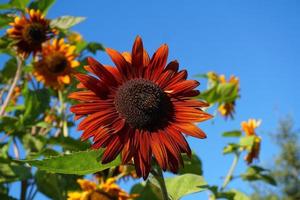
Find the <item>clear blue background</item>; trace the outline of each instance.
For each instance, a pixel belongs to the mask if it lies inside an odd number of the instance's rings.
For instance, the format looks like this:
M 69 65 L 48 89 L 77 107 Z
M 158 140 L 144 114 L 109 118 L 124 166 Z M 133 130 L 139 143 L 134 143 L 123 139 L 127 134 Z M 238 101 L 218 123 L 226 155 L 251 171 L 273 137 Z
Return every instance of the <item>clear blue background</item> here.
M 191 79 L 196 74 L 214 71 L 228 75 L 234 74 L 240 78 L 241 86 L 241 98 L 237 103 L 235 119 L 226 121 L 218 116 L 212 121 L 201 124 L 208 136 L 207 140 L 188 139 L 192 147 L 202 159 L 205 178 L 209 184 L 215 184 L 220 185 L 232 161 L 232 156 L 221 156 L 223 146 L 231 140 L 222 138 L 221 133 L 226 130 L 239 129 L 241 121 L 251 118 L 262 119 L 262 125 L 257 131 L 263 139 L 262 148 L 259 164 L 270 166 L 278 150 L 269 139 L 269 133 L 275 130 L 279 119 L 289 113 L 294 119 L 299 128 L 299 115 L 300 99 L 299 95 L 300 55 L 300 0 L 249 0 L 245 1 L 235 0 L 204 0 L 152 0 L 147 1 L 135 0 L 83 1 L 59 0 L 49 12 L 48 17 L 53 18 L 63 15 L 86 16 L 87 20 L 73 28 L 84 36 L 86 40 L 102 42 L 106 47 L 111 47 L 120 51 L 130 50 L 135 37 L 139 34 L 143 39 L 144 45 L 151 54 L 163 43 L 167 43 L 170 49 L 169 60 L 177 59 L 180 63 L 182 68 L 187 68 Z M 250 193 L 251 189 L 248 184 L 235 180 L 228 186 Z M 184 199 L 207 199 L 207 192 L 186 196 Z M 110 63 L 106 53 L 102 53 L 96 58 L 103 63 Z M 242 172 L 247 168 L 241 159 L 235 174 Z M 12 194 L 19 195 L 19 186 L 16 184 Z M 78 139 L 81 133 L 73 131 L 72 135 Z M 122 184 L 126 189 L 130 189 L 130 184 Z M 40 194 L 35 199 L 45 199 Z M 199 89 L 205 89 L 205 83 Z M 213 113 L 214 109 L 209 110 Z

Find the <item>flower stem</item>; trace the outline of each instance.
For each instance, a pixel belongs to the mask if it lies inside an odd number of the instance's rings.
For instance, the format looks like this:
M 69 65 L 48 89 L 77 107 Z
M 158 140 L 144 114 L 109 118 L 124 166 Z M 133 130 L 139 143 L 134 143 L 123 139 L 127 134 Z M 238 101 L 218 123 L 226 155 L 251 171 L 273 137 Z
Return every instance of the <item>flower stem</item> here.
M 153 169 L 152 168 L 151 172 L 156 180 L 157 180 L 161 189 L 162 194 L 163 198 L 163 200 L 169 200 L 168 194 L 164 179 L 162 171 L 160 167 L 161 166 L 158 166 L 156 167 L 157 171 L 156 171 Z
M 68 137 L 68 129 L 67 122 L 65 114 L 66 111 L 63 95 L 61 90 L 58 90 L 58 94 L 60 103 L 60 112 L 62 119 L 62 128 L 64 137 Z
M 18 81 L 21 75 L 22 70 L 23 60 L 21 58 L 17 57 L 17 70 L 13 81 L 9 90 L 2 106 L 0 110 L 0 116 L 3 116 L 5 112 L 5 110 L 11 98 Z
M 240 153 L 238 152 L 236 152 L 231 166 L 224 180 L 223 184 L 221 188 L 221 191 L 224 190 L 229 183 L 232 179 L 234 171 L 237 165 L 240 155 Z

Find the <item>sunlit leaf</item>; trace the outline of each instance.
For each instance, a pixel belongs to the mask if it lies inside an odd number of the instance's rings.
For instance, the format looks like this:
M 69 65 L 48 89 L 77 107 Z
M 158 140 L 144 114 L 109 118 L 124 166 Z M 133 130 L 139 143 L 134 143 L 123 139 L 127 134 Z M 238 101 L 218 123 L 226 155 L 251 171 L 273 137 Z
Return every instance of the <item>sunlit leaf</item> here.
M 58 18 L 52 20 L 50 25 L 52 26 L 50 27 L 55 27 L 61 29 L 68 29 L 77 24 L 85 20 L 85 17 L 81 17 L 67 16 L 62 16 Z
M 186 195 L 207 190 L 204 186 L 208 185 L 207 184 L 203 177 L 198 175 L 192 174 L 185 174 L 177 176 L 170 178 L 166 178 L 165 181 L 168 193 L 173 200 L 177 200 Z
M 31 165 L 36 167 L 41 170 L 44 170 L 49 172 L 67 174 L 72 174 L 83 175 L 96 172 L 101 171 L 108 168 L 118 166 L 121 162 L 119 157 L 113 161 L 107 164 L 101 164 L 101 159 L 103 152 L 102 148 L 99 150 L 90 150 L 78 152 L 46 158 L 42 160 L 24 160 L 21 162 L 25 162 Z
M 240 140 L 240 146 L 241 146 L 248 150 L 249 151 L 251 150 L 254 144 L 255 140 L 255 136 L 244 136 L 246 137 L 242 137 Z

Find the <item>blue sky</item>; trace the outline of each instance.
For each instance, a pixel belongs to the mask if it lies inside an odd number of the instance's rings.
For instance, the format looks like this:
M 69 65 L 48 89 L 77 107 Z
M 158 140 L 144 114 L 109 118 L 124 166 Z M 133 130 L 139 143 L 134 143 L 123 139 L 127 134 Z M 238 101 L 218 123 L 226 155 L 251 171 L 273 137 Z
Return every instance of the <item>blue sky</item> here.
M 148 52 L 152 53 L 163 43 L 167 43 L 169 47 L 169 60 L 177 59 L 183 68 L 187 68 L 191 79 L 193 75 L 213 71 L 228 75 L 234 74 L 240 78 L 241 86 L 241 98 L 237 103 L 235 121 L 227 120 L 217 117 L 212 121 L 200 125 L 208 135 L 207 140 L 188 139 L 192 147 L 202 159 L 205 178 L 209 184 L 220 184 L 230 165 L 232 156 L 221 156 L 222 148 L 230 140 L 221 138 L 221 132 L 240 128 L 240 122 L 249 118 L 257 118 L 262 119 L 262 126 L 257 130 L 263 139 L 261 157 L 258 163 L 268 166 L 278 151 L 270 140 L 268 134 L 276 128 L 278 120 L 289 113 L 294 119 L 295 123 L 298 128 L 300 117 L 299 111 L 300 101 L 299 93 L 300 57 L 300 2 L 296 0 L 287 1 L 283 0 L 251 0 L 246 1 L 234 0 L 221 1 L 213 0 L 206 1 L 198 0 L 173 1 L 169 0 L 153 0 L 149 1 L 133 0 L 123 1 L 119 0 L 101 1 L 89 0 L 81 1 L 59 0 L 49 12 L 48 17 L 53 18 L 63 15 L 86 16 L 87 20 L 73 28 L 84 36 L 86 40 L 100 42 L 107 46 L 121 51 L 130 50 L 135 37 L 140 35 Z M 234 187 L 246 192 L 251 191 L 248 185 L 235 180 L 229 187 Z M 184 200 L 207 199 L 207 194 L 205 193 L 187 196 Z M 96 58 L 103 63 L 111 63 L 106 54 L 101 52 Z M 237 169 L 237 174 L 247 168 L 242 160 Z M 79 137 L 80 133 L 72 132 L 73 137 Z M 125 188 L 129 188 L 128 184 L 122 184 Z M 204 82 L 199 89 L 205 88 Z M 20 189 L 16 187 L 16 191 Z

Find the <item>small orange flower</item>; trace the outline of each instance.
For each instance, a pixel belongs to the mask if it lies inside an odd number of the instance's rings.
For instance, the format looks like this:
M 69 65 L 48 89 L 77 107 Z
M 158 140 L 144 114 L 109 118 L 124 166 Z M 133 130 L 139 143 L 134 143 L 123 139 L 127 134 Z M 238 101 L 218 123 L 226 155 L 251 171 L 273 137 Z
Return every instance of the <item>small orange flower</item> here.
M 134 194 L 132 195 L 131 195 L 126 192 L 119 187 L 116 183 L 116 179 L 114 178 L 110 178 L 105 181 L 102 182 L 98 185 L 95 183 L 88 180 L 81 179 L 77 180 L 82 190 L 82 192 L 68 192 L 68 200 L 131 200 L 138 196 Z
M 79 62 L 74 59 L 78 56 L 74 52 L 77 47 L 67 44 L 65 44 L 63 39 L 58 40 L 54 39 L 51 45 L 50 41 L 44 45 L 42 49 L 42 53 L 39 57 L 39 59 L 34 65 L 34 75 L 36 76 L 37 80 L 42 82 L 46 85 L 58 89 L 64 86 L 64 84 L 69 84 L 71 81 L 71 76 L 74 72 L 75 67 L 79 66 Z
M 13 27 L 7 30 L 8 36 L 14 40 L 17 48 L 18 53 L 26 57 L 33 52 L 35 55 L 39 51 L 41 51 L 42 43 L 48 40 L 53 36 L 55 31 L 50 28 L 50 21 L 46 19 L 39 10 L 35 10 L 31 9 L 26 11 L 28 16 L 24 15 L 20 17 L 16 16 L 13 22 L 9 24 Z
M 248 122 L 245 121 L 241 123 L 242 130 L 245 132 L 247 138 L 248 137 L 252 136 L 256 138 L 254 138 L 254 142 L 251 149 L 250 150 L 244 159 L 245 159 L 248 164 L 250 164 L 252 163 L 254 159 L 258 159 L 259 157 L 260 148 L 261 144 L 261 138 L 256 134 L 255 129 L 260 126 L 261 122 L 260 120 L 250 119 L 249 118 Z
M 86 140 L 93 137 L 93 149 L 106 148 L 102 157 L 102 163 L 110 163 L 120 154 L 124 165 L 134 160 L 135 168 L 138 176 L 146 179 L 151 169 L 151 159 L 155 158 L 162 169 L 177 172 L 180 165 L 184 165 L 181 154 L 186 153 L 191 156 L 191 150 L 182 133 L 202 139 L 207 135 L 199 128 L 194 123 L 209 120 L 212 116 L 201 109 L 209 104 L 192 98 L 200 94 L 196 87 L 200 84 L 194 80 L 187 80 L 187 70 L 178 71 L 179 64 L 176 60 L 167 64 L 168 46 L 164 44 L 156 51 L 151 60 L 144 48 L 141 38 L 137 37 L 133 46 L 132 53 L 120 53 L 115 50 L 107 48 L 107 52 L 115 64 L 116 68 L 103 65 L 92 58 L 88 58 L 89 65 L 84 68 L 95 75 L 76 74 L 77 79 L 81 82 L 78 87 L 84 90 L 70 94 L 70 98 L 81 101 L 81 103 L 71 107 L 71 111 L 76 114 L 76 119 L 85 117 L 78 126 L 78 130 L 83 130 L 82 139 Z

